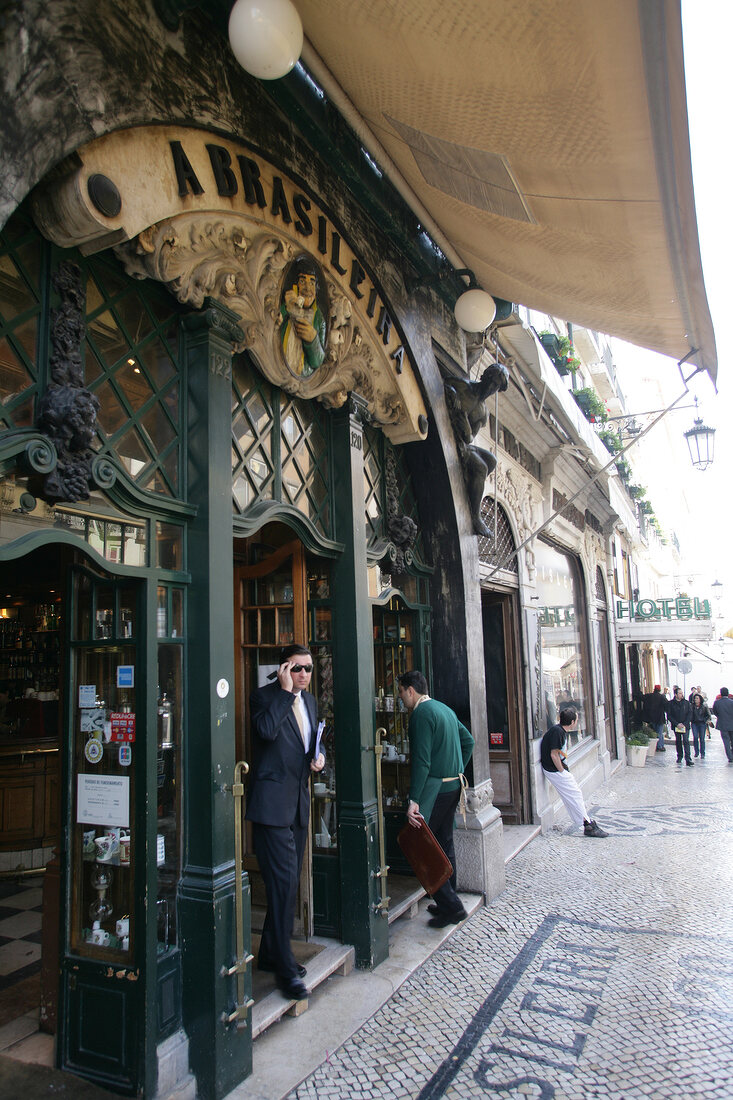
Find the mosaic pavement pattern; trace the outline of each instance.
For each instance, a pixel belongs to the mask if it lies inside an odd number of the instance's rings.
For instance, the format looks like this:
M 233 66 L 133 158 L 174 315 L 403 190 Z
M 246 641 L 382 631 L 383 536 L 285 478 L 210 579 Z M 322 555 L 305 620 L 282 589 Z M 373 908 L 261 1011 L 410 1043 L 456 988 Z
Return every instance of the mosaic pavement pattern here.
M 711 752 L 707 767 L 682 773 L 672 765 L 630 770 L 595 793 L 593 813 L 612 835 L 606 840 L 593 840 L 563 829 L 537 839 L 508 865 L 505 894 L 462 926 L 355 1035 L 290 1094 L 290 1100 L 328 1100 L 392 1098 L 471 1100 L 486 1095 L 533 1100 L 730 1100 L 733 1009 L 733 841 L 733 768 L 727 768 L 721 745 Z

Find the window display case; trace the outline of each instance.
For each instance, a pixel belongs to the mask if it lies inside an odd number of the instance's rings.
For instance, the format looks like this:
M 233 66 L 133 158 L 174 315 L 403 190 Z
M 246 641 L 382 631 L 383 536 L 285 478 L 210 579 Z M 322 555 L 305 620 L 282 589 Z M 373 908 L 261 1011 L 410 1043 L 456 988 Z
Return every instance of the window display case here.
M 72 818 L 70 947 L 76 954 L 129 962 L 134 949 L 135 870 L 136 852 L 135 823 L 135 759 L 138 749 L 138 686 L 135 681 L 138 604 L 136 586 L 102 581 L 81 570 L 74 574 L 71 643 L 72 684 L 70 701 L 72 741 Z
M 399 596 L 394 595 L 385 606 L 374 606 L 373 613 L 374 654 L 376 696 L 375 701 L 375 720 L 377 729 L 384 729 L 381 763 L 382 775 L 382 795 L 388 864 L 395 870 L 409 873 L 409 869 L 396 842 L 396 835 L 404 823 L 410 784 L 410 760 L 408 730 L 408 714 L 398 695 L 398 678 L 405 672 L 419 666 L 419 649 L 416 657 L 415 638 L 419 614 L 409 609 Z

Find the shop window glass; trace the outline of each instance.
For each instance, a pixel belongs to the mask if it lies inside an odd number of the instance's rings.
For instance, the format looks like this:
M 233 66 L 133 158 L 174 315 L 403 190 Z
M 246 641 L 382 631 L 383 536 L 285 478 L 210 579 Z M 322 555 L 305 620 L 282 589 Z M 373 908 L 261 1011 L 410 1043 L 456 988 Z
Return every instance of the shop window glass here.
M 334 732 L 332 622 L 330 570 L 326 563 L 310 557 L 306 560 L 308 605 L 308 644 L 313 657 L 313 671 L 311 689 L 317 700 L 319 720 L 323 723 L 321 750 L 325 757 L 324 770 L 313 778 L 312 823 L 312 837 L 314 849 L 321 852 L 338 848 L 336 804 L 336 766 Z
M 407 870 L 395 842 L 396 833 L 403 822 L 408 797 L 410 778 L 410 760 L 408 730 L 408 714 L 398 695 L 398 678 L 402 673 L 420 666 L 422 659 L 414 644 L 417 613 L 410 610 L 400 597 L 394 595 L 386 606 L 374 606 L 373 611 L 374 668 L 376 695 L 374 702 L 376 729 L 382 731 L 382 796 L 389 863 L 397 870 Z
M 150 491 L 170 496 L 179 493 L 181 452 L 179 442 L 182 432 L 180 400 L 179 340 L 175 301 L 164 291 L 147 282 L 143 290 L 107 261 L 96 257 L 88 260 L 87 295 L 86 384 L 100 401 L 98 421 L 99 449 L 120 461 L 133 480 Z M 152 309 L 154 302 L 160 305 L 160 311 Z
M 135 952 L 137 934 L 135 922 L 136 894 L 134 884 L 138 838 L 135 831 L 135 781 L 138 746 L 138 696 L 133 671 L 136 665 L 136 648 L 128 639 L 126 622 L 134 623 L 138 592 L 131 586 L 120 587 L 77 572 L 73 584 L 72 704 L 72 783 L 74 816 L 70 857 L 72 900 L 69 934 L 71 949 L 79 954 L 109 959 L 110 963 L 129 963 Z
M 183 529 L 179 526 L 162 522 L 156 522 L 156 563 L 159 568 L 180 571 L 183 567 Z
M 329 428 L 327 414 L 318 403 L 295 400 L 262 380 L 251 368 L 246 356 L 234 360 L 232 390 L 232 490 L 235 511 L 240 514 L 259 500 L 279 500 L 298 508 L 321 534 L 330 535 L 332 528 L 329 487 Z
M 33 406 L 38 384 L 37 347 L 40 316 L 40 258 L 43 245 L 35 228 L 26 221 L 23 215 L 16 215 L 0 234 L 0 426 L 8 429 L 31 426 L 34 420 Z
M 578 711 L 578 729 L 568 736 L 570 746 L 592 733 L 586 644 L 584 632 L 585 612 L 579 564 L 574 557 L 538 539 L 535 545 L 536 579 L 541 647 L 541 690 L 540 711 L 543 727 L 535 733 L 540 737 L 548 727 L 559 721 L 559 714 L 563 707 L 572 706 Z
M 180 644 L 158 644 L 157 763 L 157 836 L 156 851 L 158 870 L 157 926 L 159 951 L 165 950 L 177 942 L 176 906 L 175 901 L 178 881 L 180 877 L 181 759 L 183 707 L 183 650 Z

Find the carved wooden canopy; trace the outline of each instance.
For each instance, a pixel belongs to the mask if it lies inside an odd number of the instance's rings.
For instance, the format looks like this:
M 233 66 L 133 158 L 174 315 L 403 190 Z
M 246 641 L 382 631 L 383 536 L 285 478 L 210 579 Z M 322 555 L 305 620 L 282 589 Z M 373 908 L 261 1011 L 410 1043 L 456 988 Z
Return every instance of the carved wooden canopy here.
M 428 429 L 426 411 L 410 355 L 382 291 L 315 196 L 239 144 L 205 132 L 177 127 L 145 127 L 107 135 L 78 150 L 34 195 L 34 215 L 42 231 L 56 243 L 89 253 L 112 246 L 130 276 L 162 281 L 180 302 L 200 309 L 206 296 L 218 299 L 239 315 L 245 339 L 236 350 L 248 350 L 266 377 L 291 394 L 339 407 L 351 390 L 363 396 L 374 420 L 395 444 L 424 438 Z M 306 282 L 316 294 L 311 301 L 302 279 Z

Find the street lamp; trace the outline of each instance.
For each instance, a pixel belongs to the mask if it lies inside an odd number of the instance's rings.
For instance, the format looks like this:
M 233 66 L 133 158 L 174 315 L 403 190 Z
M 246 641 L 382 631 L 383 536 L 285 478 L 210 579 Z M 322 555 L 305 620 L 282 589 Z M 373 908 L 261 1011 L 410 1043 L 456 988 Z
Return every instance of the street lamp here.
M 701 418 L 696 417 L 692 428 L 684 433 L 688 446 L 692 464 L 696 469 L 704 470 L 712 463 L 714 455 L 714 444 L 715 430 L 704 425 Z M 695 397 L 695 406 L 697 412 L 697 397 Z

